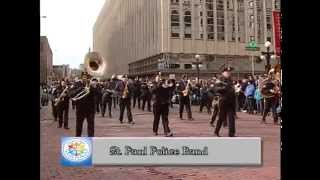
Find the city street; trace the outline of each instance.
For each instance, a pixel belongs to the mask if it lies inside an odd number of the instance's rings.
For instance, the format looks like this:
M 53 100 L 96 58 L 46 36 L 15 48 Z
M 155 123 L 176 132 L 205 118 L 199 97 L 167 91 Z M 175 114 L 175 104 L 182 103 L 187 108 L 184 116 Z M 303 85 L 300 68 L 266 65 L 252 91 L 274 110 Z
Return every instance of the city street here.
M 165 179 L 176 180 L 254 180 L 276 180 L 280 179 L 280 126 L 274 126 L 270 115 L 267 119 L 267 124 L 260 124 L 261 116 L 249 115 L 246 113 L 238 113 L 238 119 L 236 119 L 236 135 L 240 137 L 262 137 L 263 145 L 263 165 L 247 167 L 243 166 L 228 167 L 226 166 L 200 166 L 168 167 L 164 166 L 158 167 L 131 167 L 119 166 L 84 168 L 62 167 L 60 164 L 60 138 L 63 136 L 75 136 L 75 113 L 70 104 L 69 119 L 69 130 L 61 129 L 57 129 L 57 122 L 53 122 L 53 117 L 51 111 L 51 104 L 46 107 L 42 107 L 40 116 L 41 132 L 41 180 L 124 180 L 128 179 L 133 180 L 161 180 Z M 100 113 L 96 115 L 95 124 L 95 136 L 100 137 L 142 137 L 153 136 L 152 129 L 153 113 L 139 110 L 137 107 L 132 109 L 135 125 L 128 125 L 125 117 L 124 122 L 126 123 L 120 124 L 118 120 L 119 114 L 119 108 L 113 109 L 112 120 L 106 117 L 102 118 Z M 170 123 L 170 127 L 175 137 L 213 137 L 213 127 L 209 126 L 209 116 L 206 111 L 199 113 L 199 106 L 192 107 L 194 121 L 180 120 L 178 114 L 178 104 L 175 107 L 170 109 L 169 119 Z M 222 127 L 220 135 L 227 136 L 229 130 Z M 159 136 L 163 136 L 163 131 L 161 121 L 159 127 Z M 83 130 L 85 137 L 87 132 L 85 123 Z M 184 116 L 186 119 L 186 112 Z

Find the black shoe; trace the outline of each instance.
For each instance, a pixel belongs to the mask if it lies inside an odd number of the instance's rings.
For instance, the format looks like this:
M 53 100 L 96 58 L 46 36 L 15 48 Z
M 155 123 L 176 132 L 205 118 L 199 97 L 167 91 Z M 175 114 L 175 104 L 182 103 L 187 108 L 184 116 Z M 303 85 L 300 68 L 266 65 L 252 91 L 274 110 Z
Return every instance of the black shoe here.
M 229 135 L 229 137 L 238 137 L 234 135 L 233 135 Z
M 134 121 L 131 121 L 127 123 L 130 124 L 134 125 L 136 123 Z
M 180 120 L 184 120 L 181 116 L 180 119 Z
M 102 114 L 102 117 L 104 117 L 104 114 Z
M 173 133 L 171 132 L 167 134 L 166 133 L 165 137 L 172 137 L 173 135 Z
M 121 120 L 120 119 L 120 123 L 123 124 L 123 121 Z
M 220 133 L 215 132 L 214 134 L 216 135 L 214 136 L 221 137 L 219 134 Z
M 69 130 L 71 128 L 67 127 L 64 127 L 64 129 Z
M 153 132 L 154 136 L 158 136 L 158 133 L 157 132 Z
M 57 128 L 62 128 L 62 126 L 58 126 Z
M 109 118 L 112 118 L 112 115 L 109 115 Z
M 214 125 L 214 122 L 210 122 L 210 124 L 212 127 L 216 127 Z

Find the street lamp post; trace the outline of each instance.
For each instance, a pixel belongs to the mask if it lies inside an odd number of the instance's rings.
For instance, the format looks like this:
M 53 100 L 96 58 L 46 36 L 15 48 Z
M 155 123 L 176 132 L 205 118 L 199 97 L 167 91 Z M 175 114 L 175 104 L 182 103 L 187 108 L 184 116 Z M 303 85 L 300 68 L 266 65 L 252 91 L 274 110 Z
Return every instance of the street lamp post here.
M 271 67 L 271 65 L 270 60 L 275 58 L 274 54 L 276 53 L 270 51 L 271 43 L 272 42 L 266 41 L 265 44 L 266 49 L 267 47 L 267 51 L 265 52 L 261 52 L 261 54 L 262 54 L 260 58 L 263 60 L 266 59 L 266 63 L 265 70 L 267 74 L 270 71 Z
M 200 77 L 199 71 L 200 73 L 199 65 L 203 63 L 200 62 L 200 55 L 196 54 L 198 55 L 195 55 L 195 57 L 196 61 L 192 63 L 195 65 L 196 65 L 197 71 L 197 83 L 199 83 L 199 75 Z

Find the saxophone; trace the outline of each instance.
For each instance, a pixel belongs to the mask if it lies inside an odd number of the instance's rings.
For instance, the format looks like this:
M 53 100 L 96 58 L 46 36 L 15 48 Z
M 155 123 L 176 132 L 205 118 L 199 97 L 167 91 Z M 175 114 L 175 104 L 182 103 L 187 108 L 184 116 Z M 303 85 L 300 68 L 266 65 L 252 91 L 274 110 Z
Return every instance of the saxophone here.
M 123 99 L 128 97 L 129 92 L 128 87 L 128 82 L 126 82 L 124 90 L 122 96 Z
M 190 82 L 189 80 L 186 86 L 185 90 L 182 91 L 183 96 L 188 96 L 189 92 L 189 88 Z

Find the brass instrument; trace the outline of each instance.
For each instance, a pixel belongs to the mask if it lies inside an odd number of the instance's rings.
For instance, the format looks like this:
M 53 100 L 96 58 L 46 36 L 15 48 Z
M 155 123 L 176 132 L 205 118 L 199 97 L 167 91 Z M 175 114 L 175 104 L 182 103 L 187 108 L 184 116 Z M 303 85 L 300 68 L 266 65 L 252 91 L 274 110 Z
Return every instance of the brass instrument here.
M 79 92 L 76 96 L 72 98 L 72 101 L 76 102 L 82 99 L 87 96 L 90 92 L 90 91 L 89 87 L 85 87 L 83 91 Z
M 182 91 L 183 96 L 188 96 L 189 92 L 190 81 L 188 79 L 188 82 L 186 86 L 185 90 Z
M 262 97 L 266 98 L 270 98 L 275 96 L 275 92 L 274 87 L 275 89 L 275 85 L 272 81 L 272 78 L 274 77 L 268 77 L 262 81 L 260 86 L 260 90 Z
M 59 97 L 55 100 L 54 106 L 58 106 L 58 105 L 64 98 L 65 96 L 66 98 L 69 88 L 67 85 L 66 87 L 62 92 Z
M 86 70 L 84 74 L 86 78 L 84 79 L 87 79 L 88 75 L 95 77 L 102 77 L 106 75 L 106 71 L 107 65 L 106 60 L 97 52 L 90 52 L 86 54 L 84 64 Z M 87 96 L 90 92 L 89 83 L 87 83 L 86 88 L 85 86 L 84 90 L 79 93 L 74 97 L 71 100 L 76 102 L 80 100 Z
M 124 92 L 123 90 L 122 98 L 127 98 L 129 93 L 128 86 L 128 80 L 125 85 Z
M 94 77 L 102 77 L 106 75 L 106 71 L 107 65 L 106 60 L 97 52 L 89 52 L 85 57 L 85 63 L 84 61 L 85 68 L 88 74 Z

